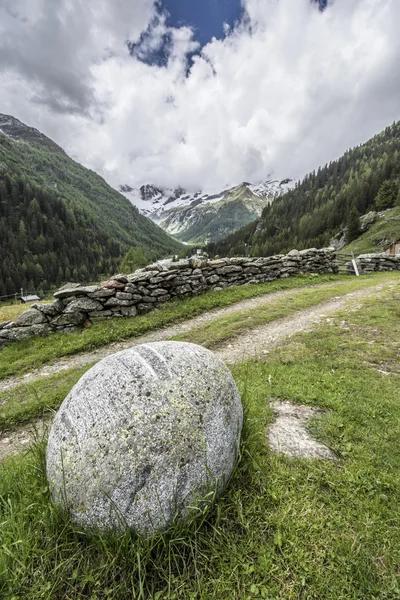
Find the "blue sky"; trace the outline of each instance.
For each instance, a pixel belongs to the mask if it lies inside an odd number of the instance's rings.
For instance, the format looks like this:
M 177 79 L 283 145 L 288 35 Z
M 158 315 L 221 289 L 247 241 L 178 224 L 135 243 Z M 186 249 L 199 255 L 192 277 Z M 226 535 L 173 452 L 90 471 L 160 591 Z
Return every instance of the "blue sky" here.
M 224 36 L 223 24 L 227 23 L 231 26 L 242 16 L 242 6 L 240 0 L 163 0 L 161 5 L 169 14 L 168 24 L 172 26 L 177 27 L 184 25 L 189 25 L 193 27 L 195 31 L 195 36 L 202 46 L 207 43 L 214 37 L 220 39 Z
M 138 43 L 127 43 L 132 55 L 149 65 L 166 66 L 167 64 L 173 41 L 171 32 L 168 28 L 177 28 L 188 26 L 193 30 L 193 39 L 203 47 L 214 38 L 222 40 L 225 36 L 225 23 L 232 27 L 243 18 L 244 9 L 242 0 L 160 0 L 157 4 L 159 14 L 167 15 L 166 24 L 167 29 L 161 38 L 159 45 L 155 47 L 150 43 L 153 36 L 155 23 L 150 24 L 149 30 L 143 32 Z M 307 0 L 319 4 L 321 11 L 327 7 L 328 0 Z M 188 58 L 200 51 L 197 47 L 192 53 L 188 53 Z M 191 63 L 189 59 L 187 74 Z

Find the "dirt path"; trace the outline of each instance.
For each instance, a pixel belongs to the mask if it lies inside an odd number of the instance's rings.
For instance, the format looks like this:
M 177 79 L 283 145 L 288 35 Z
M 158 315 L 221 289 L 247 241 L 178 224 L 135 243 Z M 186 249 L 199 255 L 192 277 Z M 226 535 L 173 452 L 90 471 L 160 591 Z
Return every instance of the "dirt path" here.
M 322 321 L 334 313 L 348 306 L 351 301 L 355 303 L 373 294 L 377 294 L 383 290 L 382 285 L 377 287 L 354 291 L 343 296 L 337 296 L 330 300 L 298 312 L 294 315 L 273 321 L 243 334 L 236 338 L 226 345 L 214 351 L 227 363 L 232 364 L 245 361 L 253 357 L 267 353 L 288 338 L 300 332 L 310 330 L 315 327 Z
M 13 376 L 0 381 L 0 392 L 7 390 L 22 384 L 29 383 L 40 378 L 50 376 L 65 370 L 83 366 L 98 361 L 107 356 L 139 344 L 166 340 L 187 332 L 197 327 L 210 322 L 220 317 L 240 312 L 247 309 L 256 308 L 292 296 L 298 291 L 311 288 L 303 287 L 265 295 L 242 301 L 222 309 L 217 309 L 184 322 L 168 326 L 138 337 L 121 342 L 115 342 L 93 351 L 82 353 L 61 358 L 56 361 L 22 376 Z M 333 282 L 319 286 L 314 286 L 318 289 L 334 287 L 337 283 Z
M 335 297 L 328 301 L 299 312 L 294 315 L 277 320 L 240 335 L 230 342 L 214 350 L 217 355 L 230 365 L 267 353 L 297 333 L 313 329 L 320 323 L 342 309 L 357 310 L 362 307 L 362 301 L 373 297 L 377 297 L 399 286 L 399 280 L 390 280 L 382 284 L 373 286 Z M 9 389 L 18 385 L 74 367 L 82 366 L 100 359 L 108 355 L 138 344 L 168 339 L 221 316 L 244 310 L 245 308 L 256 307 L 293 295 L 294 289 L 244 301 L 224 309 L 215 311 L 180 324 L 171 326 L 144 336 L 120 343 L 116 343 L 92 352 L 71 357 L 37 370 L 21 378 L 11 378 L 0 383 L 0 390 Z M 46 435 L 51 418 L 21 427 L 16 431 L 0 435 L 0 460 L 8 456 L 16 454 L 28 448 L 33 439 Z

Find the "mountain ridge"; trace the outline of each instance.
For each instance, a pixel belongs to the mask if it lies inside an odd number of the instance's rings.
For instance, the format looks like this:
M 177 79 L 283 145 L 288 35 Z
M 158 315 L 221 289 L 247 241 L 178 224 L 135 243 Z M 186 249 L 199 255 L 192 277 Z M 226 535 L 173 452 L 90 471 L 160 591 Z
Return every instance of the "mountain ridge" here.
M 178 239 L 186 243 L 201 243 L 218 240 L 260 216 L 263 208 L 290 188 L 293 180 L 287 179 L 281 181 L 269 179 L 262 183 L 255 185 L 248 182 L 244 182 L 216 193 L 204 193 L 200 190 L 195 192 L 188 192 L 181 187 L 174 189 L 165 188 L 150 184 L 143 185 L 139 190 L 124 184 L 119 186 L 120 191 L 144 214 L 158 224 L 166 231 Z
M 184 247 L 136 209 L 124 196 L 109 186 L 103 178 L 73 160 L 56 143 L 36 129 L 28 126 L 12 116 L 0 114 L 0 249 L 2 256 L 0 267 L 0 295 L 14 293 L 22 287 L 29 287 L 31 291 L 58 285 L 71 277 L 91 280 L 101 274 L 109 275 L 116 270 L 123 257 L 131 247 L 141 247 L 149 261 L 182 251 Z

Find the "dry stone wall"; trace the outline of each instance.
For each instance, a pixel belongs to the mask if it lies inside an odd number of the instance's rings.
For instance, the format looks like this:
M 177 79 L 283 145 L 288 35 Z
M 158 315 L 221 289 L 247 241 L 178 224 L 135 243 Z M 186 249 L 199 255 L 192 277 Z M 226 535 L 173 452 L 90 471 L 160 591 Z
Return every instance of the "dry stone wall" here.
M 196 295 L 209 290 L 220 290 L 229 286 L 263 282 L 305 273 L 336 273 L 338 269 L 335 260 L 336 256 L 334 248 L 322 249 L 292 250 L 289 254 L 258 258 L 224 258 L 213 260 L 190 259 L 168 264 L 154 264 L 128 275 L 116 275 L 109 280 L 97 285 L 86 286 L 74 283 L 67 283 L 54 294 L 55 300 L 50 304 L 36 304 L 19 316 L 15 322 L 0 323 L 0 344 L 9 342 L 35 335 L 44 335 L 52 331 L 71 332 L 87 326 L 100 319 L 116 317 L 131 317 L 149 312 L 172 298 Z
M 379 254 L 364 254 L 359 256 L 356 261 L 360 273 L 365 274 L 378 271 L 391 271 L 400 270 L 400 254 L 392 255 L 383 253 Z

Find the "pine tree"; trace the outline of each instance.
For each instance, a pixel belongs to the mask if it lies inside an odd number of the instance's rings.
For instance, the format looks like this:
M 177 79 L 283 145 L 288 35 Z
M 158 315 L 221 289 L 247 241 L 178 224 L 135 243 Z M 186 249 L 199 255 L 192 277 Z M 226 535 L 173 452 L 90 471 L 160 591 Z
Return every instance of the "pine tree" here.
M 375 202 L 377 210 L 384 210 L 389 209 L 393 207 L 395 203 L 397 195 L 397 187 L 395 181 L 391 180 L 385 180 L 379 189 Z
M 361 227 L 360 222 L 359 214 L 355 206 L 353 206 L 349 213 L 347 223 L 347 232 L 346 236 L 347 242 L 348 244 L 359 236 Z
M 144 252 L 142 248 L 131 248 L 127 253 L 121 263 L 120 267 L 120 271 L 127 274 L 132 273 L 137 269 L 146 265 L 147 261 Z

